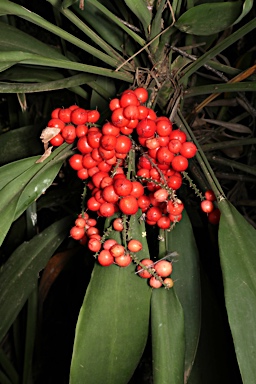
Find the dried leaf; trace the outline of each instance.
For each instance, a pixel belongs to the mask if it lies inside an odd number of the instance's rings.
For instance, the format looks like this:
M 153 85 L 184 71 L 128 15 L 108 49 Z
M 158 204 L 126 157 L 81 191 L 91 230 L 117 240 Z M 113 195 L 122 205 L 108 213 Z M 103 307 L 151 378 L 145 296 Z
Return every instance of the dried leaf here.
M 58 134 L 61 130 L 58 128 L 46 127 L 42 132 L 40 138 L 41 139 L 43 143 L 47 143 Z
M 246 133 L 250 134 L 252 133 L 251 129 L 246 126 L 242 124 L 234 123 L 230 122 L 226 122 L 212 119 L 201 119 L 204 121 L 213 124 L 218 125 L 222 127 L 226 128 L 234 132 L 242 133 Z
M 51 154 L 53 147 L 52 145 L 50 148 L 49 146 L 49 148 L 45 150 L 44 154 L 35 162 L 37 163 L 41 163 L 48 158 Z

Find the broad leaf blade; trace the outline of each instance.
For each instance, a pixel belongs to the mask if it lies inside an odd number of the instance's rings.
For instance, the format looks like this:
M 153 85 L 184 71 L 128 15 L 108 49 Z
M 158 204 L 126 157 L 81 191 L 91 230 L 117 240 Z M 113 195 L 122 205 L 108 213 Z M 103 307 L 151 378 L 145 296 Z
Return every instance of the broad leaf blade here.
M 204 35 L 206 36 L 215 34 L 228 28 L 235 22 L 242 10 L 242 1 L 235 1 L 233 2 L 207 3 L 196 6 L 191 8 L 181 16 L 175 24 L 176 27 L 183 32 L 190 34 L 199 35 Z
M 95 383 L 114 384 L 127 384 L 139 362 L 147 341 L 150 309 L 150 300 L 151 290 L 144 279 L 139 278 L 134 272 L 136 267 L 132 264 L 124 269 L 114 265 L 105 268 L 96 264 L 85 297 L 80 313 L 77 325 L 71 367 L 70 384 L 82 384 L 92 382 L 92 376 Z M 139 224 L 137 214 L 130 226 L 132 234 L 137 240 L 142 240 L 141 235 L 145 224 Z M 149 256 L 145 238 L 143 239 L 144 250 L 139 252 L 141 258 Z
M 163 288 L 158 289 L 153 289 L 151 303 L 151 319 L 152 341 L 153 367 L 154 384 L 167 384 L 171 383 L 176 384 L 184 384 L 184 365 L 185 345 L 184 320 L 182 307 L 175 293 L 175 289 L 166 290 Z
M 254 384 L 256 375 L 255 354 L 256 356 L 256 256 L 256 231 L 232 205 L 228 201 L 224 200 L 219 203 L 221 214 L 219 230 L 219 245 L 221 265 L 223 275 L 225 299 L 229 322 L 233 338 L 235 349 L 240 370 L 244 384 Z
M 195 358 L 197 350 L 200 333 L 201 323 L 201 295 L 200 280 L 199 257 L 197 248 L 193 233 L 192 227 L 190 221 L 186 212 L 183 212 L 183 219 L 175 226 L 174 230 L 167 234 L 168 243 L 167 244 L 169 251 L 177 251 L 179 256 L 174 260 L 172 277 L 175 282 L 175 290 L 183 308 L 185 323 L 186 349 L 185 358 L 184 379 L 186 383 L 190 374 Z
M 34 287 L 36 286 L 39 272 L 44 268 L 47 262 L 54 252 L 64 239 L 68 232 L 71 223 L 70 218 L 65 218 L 53 224 L 38 235 L 28 242 L 24 243 L 16 249 L 2 268 L 0 272 L 0 289 L 1 293 L 0 300 L 0 312 L 1 316 L 0 329 L 0 339 L 1 341 L 10 327 L 23 306 Z

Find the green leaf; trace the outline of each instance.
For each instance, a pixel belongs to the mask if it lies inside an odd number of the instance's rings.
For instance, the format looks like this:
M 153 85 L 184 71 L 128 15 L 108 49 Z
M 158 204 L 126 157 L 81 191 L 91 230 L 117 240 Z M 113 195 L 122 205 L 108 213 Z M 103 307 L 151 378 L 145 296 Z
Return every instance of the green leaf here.
M 151 303 L 151 321 L 152 343 L 153 365 L 153 370 L 154 384 L 170 384 L 168 383 L 180 384 L 184 384 L 184 365 L 185 343 L 184 325 L 183 310 L 174 289 L 166 290 L 163 288 L 158 289 L 153 289 Z
M 53 33 L 63 39 L 78 47 L 102 61 L 109 64 L 110 66 L 115 67 L 119 65 L 120 61 L 113 58 L 90 45 L 59 27 L 49 22 L 40 16 L 17 4 L 11 2 L 7 0 L 2 0 L 0 4 L 0 13 L 7 14 L 13 14 L 29 21 Z M 44 51 L 41 51 L 40 55 L 45 55 Z M 37 40 L 31 37 L 30 36 L 30 40 Z M 4 32 L 5 40 L 7 36 Z M 22 37 L 23 36 L 27 34 L 22 33 Z M 46 44 L 41 43 L 42 46 Z M 8 43 L 8 37 L 7 39 L 7 45 Z
M 163 10 L 165 6 L 166 3 L 165 0 L 161 0 L 160 4 L 159 5 L 155 16 L 151 24 L 150 39 L 152 39 L 158 35 L 162 30 L 162 21 L 163 23 L 162 16 Z M 159 38 L 157 38 L 150 44 L 149 48 L 152 53 L 155 53 L 158 48 L 159 44 Z
M 134 54 L 138 48 L 136 48 L 136 45 L 132 39 L 126 36 L 124 41 L 124 33 L 122 29 L 117 25 L 109 18 L 97 8 L 92 4 L 84 10 L 81 10 L 77 4 L 75 4 L 74 8 L 81 18 L 83 18 L 97 33 L 103 39 L 111 46 L 122 54 L 125 52 L 125 55 L 128 56 Z
M 225 300 L 229 322 L 233 338 L 237 358 L 243 382 L 243 384 L 255 384 L 256 370 L 255 360 L 256 352 L 256 330 L 255 326 L 256 322 L 256 231 L 232 205 L 226 200 L 221 200 L 218 206 L 221 211 L 221 216 L 219 228 L 219 244 L 220 256 L 224 285 Z
M 1 292 L 0 301 L 0 314 L 1 318 L 0 329 L 0 339 L 1 341 L 21 310 L 31 292 L 37 284 L 39 272 L 44 268 L 47 262 L 57 248 L 65 238 L 69 230 L 71 223 L 70 218 L 64 218 L 50 226 L 41 233 L 28 242 L 24 243 L 16 249 L 2 268 L 0 272 L 0 288 Z
M 137 34 L 125 25 L 115 14 L 110 11 L 103 5 L 97 0 L 85 0 L 88 2 L 86 3 L 96 7 L 99 10 L 108 18 L 122 29 L 126 34 L 134 39 L 138 44 L 142 46 L 145 44 L 145 40 L 143 39 Z
M 106 109 L 108 109 L 109 102 L 111 98 L 114 98 L 116 93 L 116 89 L 115 85 L 113 81 L 107 78 L 102 77 L 98 77 L 94 83 L 90 82 L 90 84 L 93 88 L 93 89 L 90 101 L 90 105 L 91 109 L 95 109 L 96 108 L 102 112 Z
M 204 54 L 198 59 L 192 63 L 186 68 L 183 71 L 183 76 L 179 79 L 179 83 L 186 83 L 187 79 L 200 68 L 205 64 L 209 62 L 211 59 L 230 46 L 247 34 L 253 30 L 256 26 L 256 18 L 254 18 L 239 29 L 234 32 L 229 36 L 216 45 Z M 221 70 L 221 69 L 214 66 L 214 68 Z M 224 73 L 230 73 L 225 70 Z
M 19 162 L 18 165 L 18 172 L 16 169 L 16 162 L 15 162 L 8 166 L 3 167 L 5 173 L 7 173 L 10 181 L 1 189 L 0 194 L 1 205 L 0 210 L 0 243 L 1 245 L 13 221 L 30 205 L 32 201 L 37 199 L 51 184 L 58 171 L 60 168 L 63 161 L 69 153 L 68 150 L 69 146 L 63 145 L 55 150 L 43 163 L 36 164 L 34 163 L 23 172 L 20 171 L 22 168 Z
M 133 80 L 133 76 L 127 73 L 122 72 L 118 72 L 104 68 L 95 66 L 88 65 L 67 60 L 53 59 L 35 54 L 19 51 L 9 51 L 7 52 L 0 52 L 0 63 L 11 62 L 14 64 L 19 63 L 29 64 L 36 65 L 67 69 L 70 70 L 74 70 L 89 73 L 96 74 L 125 81 L 132 82 Z
M 70 89 L 79 85 L 87 84 L 91 84 L 96 78 L 96 76 L 91 74 L 80 74 L 64 78 L 60 80 L 56 80 L 47 82 L 30 84 L 24 83 L 16 83 L 0 82 L 0 92 L 5 93 L 27 93 L 44 92 L 61 89 L 65 88 Z
M 144 29 L 145 34 L 148 35 L 150 22 L 151 22 L 152 14 L 148 8 L 147 5 L 147 1 L 143 0 L 125 0 L 126 5 L 127 5 L 132 12 L 136 15 L 142 24 Z
M 241 12 L 242 8 L 242 2 L 239 0 L 233 2 L 213 3 L 207 3 L 196 6 L 190 9 L 183 14 L 181 16 L 174 25 L 181 31 L 189 34 L 200 35 L 204 35 L 206 36 L 215 34 L 226 29 L 232 25 L 238 17 Z
M 5 165 L 0 168 L 0 176 L 1 174 L 0 181 L 0 191 L 12 180 L 16 178 L 23 173 L 29 169 L 27 168 L 29 168 L 35 164 L 36 160 L 38 160 L 38 156 L 33 156 L 35 157 L 31 157 L 19 160 Z
M 252 0 L 245 0 L 243 4 L 243 8 L 242 12 L 238 18 L 235 22 L 234 24 L 237 24 L 239 22 L 249 13 L 253 6 L 254 1 Z
M 39 139 L 40 133 L 38 128 L 31 125 L 12 130 L 1 135 L 1 144 L 0 161 L 0 165 L 8 163 L 19 159 L 38 154 L 42 151 L 42 145 Z
M 184 312 L 186 348 L 185 356 L 184 379 L 186 383 L 190 374 L 195 358 L 197 350 L 201 325 L 201 295 L 200 278 L 199 257 L 196 243 L 194 238 L 193 231 L 190 221 L 186 212 L 183 211 L 183 219 L 175 227 L 171 232 L 167 233 L 167 243 L 168 251 L 177 251 L 179 256 L 174 260 L 172 278 L 175 282 L 175 291 L 181 303 Z
M 114 384 L 127 384 L 139 362 L 147 341 L 149 322 L 151 290 L 146 281 L 134 274 L 135 268 L 133 264 L 125 268 L 121 268 L 117 266 L 103 267 L 96 264 L 87 290 L 77 323 L 71 368 L 70 384 L 79 384 L 90 383 L 92 379 L 95 383 Z M 131 234 L 138 240 L 143 240 L 144 250 L 139 252 L 141 258 L 149 254 L 146 245 L 146 241 L 141 234 L 144 228 L 144 224 L 138 224 L 138 215 L 135 216 L 130 224 Z M 113 236 L 118 236 L 115 231 Z
M 223 312 L 221 307 L 219 298 L 216 294 L 216 287 L 213 281 L 213 285 L 212 287 L 203 269 L 201 269 L 201 279 L 202 313 L 201 328 L 199 342 L 196 356 L 191 373 L 188 380 L 188 384 L 226 384 L 230 382 L 230 368 L 231 363 L 230 352 L 230 347 L 228 343 L 227 331 L 225 321 L 223 321 Z M 233 365 L 231 368 L 233 371 Z
M 252 82 L 246 81 L 248 82 L 230 83 L 226 84 L 220 83 L 206 85 L 194 87 L 192 87 L 184 92 L 184 97 L 193 97 L 199 95 L 215 93 L 230 92 L 255 92 L 256 90 L 256 82 Z

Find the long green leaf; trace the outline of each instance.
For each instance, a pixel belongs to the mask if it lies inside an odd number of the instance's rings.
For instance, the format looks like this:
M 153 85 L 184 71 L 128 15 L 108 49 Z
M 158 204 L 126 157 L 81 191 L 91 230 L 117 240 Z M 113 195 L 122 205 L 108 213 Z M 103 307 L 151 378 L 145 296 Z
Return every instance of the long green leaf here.
M 183 75 L 178 82 L 182 83 L 186 82 L 189 77 L 201 67 L 222 51 L 230 46 L 247 34 L 253 30 L 256 26 L 256 18 L 253 19 L 236 31 L 229 36 L 200 57 L 200 58 L 183 70 Z
M 153 365 L 153 370 L 154 384 L 167 384 L 171 383 L 176 384 L 184 384 L 184 366 L 185 344 L 184 321 L 182 306 L 179 301 L 174 289 L 166 290 L 161 288 L 159 289 L 154 289 L 152 293 L 151 306 L 151 321 L 152 343 Z
M 5 93 L 27 93 L 44 92 L 61 89 L 66 88 L 70 88 L 75 87 L 79 85 L 87 84 L 91 83 L 96 80 L 96 76 L 91 74 L 79 74 L 70 77 L 64 78 L 60 80 L 48 81 L 49 82 L 26 84 L 28 83 L 16 83 L 0 82 L 0 92 Z
M 3 166 L 0 169 L 0 176 L 1 174 L 0 181 L 0 193 L 2 189 L 2 188 L 7 185 L 10 181 L 14 179 L 26 171 L 32 166 L 33 166 L 38 158 L 38 156 L 33 156 L 35 157 L 31 157 L 19 160 Z
M 26 126 L 13 130 L 11 130 L 1 135 L 1 144 L 0 161 L 0 165 L 4 164 L 30 156 L 35 155 L 41 152 L 42 146 L 38 138 L 40 134 L 39 129 L 34 126 Z M 1 181 L 0 183 L 0 190 L 1 188 Z
M 116 24 L 122 29 L 126 32 L 126 34 L 133 38 L 138 44 L 142 46 L 145 44 L 145 40 L 143 39 L 137 34 L 129 28 L 114 14 L 110 11 L 97 0 L 87 0 L 87 4 L 90 4 L 94 6 L 99 10 L 112 21 Z
M 193 87 L 189 89 L 184 92 L 184 97 L 193 97 L 199 95 L 207 94 L 212 93 L 233 92 L 255 92 L 256 90 L 256 83 L 255 81 L 253 82 L 249 82 L 231 83 L 225 84 L 221 83 L 215 84 L 211 84 L 203 86 Z
M 256 366 L 255 362 L 256 350 L 256 231 L 232 205 L 227 200 L 223 200 L 218 204 L 221 211 L 221 216 L 219 228 L 219 244 L 220 256 L 224 285 L 225 300 L 229 322 L 233 338 L 237 358 L 241 374 L 243 380 L 243 384 L 254 384 L 256 375 Z
M 31 53 L 20 51 L 9 51 L 7 52 L 0 52 L 0 62 L 13 62 L 13 65 L 17 63 L 22 63 L 26 64 L 46 66 L 56 68 L 62 68 L 66 69 L 73 70 L 95 74 L 108 77 L 114 78 L 128 82 L 133 82 L 133 76 L 127 73 L 118 72 L 111 70 L 95 66 L 88 65 L 67 60 L 53 59 L 39 55 Z
M 0 13 L 5 14 L 13 14 L 29 21 L 53 33 L 63 39 L 73 44 L 97 58 L 102 61 L 109 64 L 113 67 L 116 67 L 121 64 L 120 60 L 114 59 L 108 55 L 102 52 L 59 27 L 51 23 L 44 19 L 40 16 L 17 4 L 11 2 L 7 0 L 2 0 L 0 4 Z
M 24 243 L 18 247 L 1 269 L 0 274 L 0 314 L 1 318 L 0 327 L 0 340 L 2 340 L 26 301 L 31 292 L 37 283 L 39 273 L 45 266 L 51 256 L 67 235 L 71 223 L 70 218 L 64 218 L 50 226 L 41 233 L 28 242 Z
M 110 384 L 127 384 L 139 362 L 147 341 L 149 322 L 151 290 L 144 279 L 139 278 L 134 272 L 136 267 L 132 264 L 124 269 L 114 265 L 105 268 L 96 264 L 84 300 L 78 319 L 71 366 L 70 384 L 82 384 L 92 382 Z M 140 258 L 149 257 L 145 239 L 142 235 L 144 224 L 138 224 L 138 215 L 132 219 L 130 226 L 132 236 L 143 242 L 144 248 L 140 253 Z M 114 233 L 115 238 L 120 241 L 120 237 Z
M 175 24 L 176 27 L 183 32 L 196 35 L 205 36 L 212 35 L 219 32 L 224 30 L 231 26 L 236 20 L 241 12 L 242 8 L 242 1 L 235 1 L 233 2 L 224 2 L 206 3 L 190 8 L 187 12 L 183 13 Z
M 186 348 L 185 355 L 184 379 L 186 383 L 190 374 L 196 355 L 200 332 L 201 324 L 201 297 L 200 278 L 199 257 L 196 243 L 194 238 L 193 231 L 190 221 L 186 212 L 183 212 L 183 219 L 175 226 L 174 230 L 167 234 L 167 241 L 168 250 L 178 252 L 177 260 L 174 260 L 172 277 L 175 282 L 175 291 L 181 303 L 184 312 Z
M 25 171 L 20 173 L 21 166 L 18 162 L 18 172 L 16 169 L 16 161 L 6 168 L 4 167 L 4 171 L 8 173 L 9 182 L 1 189 L 0 194 L 1 205 L 0 210 L 0 243 L 1 245 L 13 221 L 30 205 L 33 200 L 38 198 L 51 184 L 59 169 L 63 161 L 68 154 L 68 149 L 67 145 L 63 145 L 63 146 L 55 150 L 51 156 L 42 163 L 36 164 L 35 163 L 29 167 Z M 42 173 L 43 168 L 46 172 Z
M 72 12 L 70 10 L 66 9 L 61 9 L 62 14 L 65 16 L 72 22 L 91 39 L 113 58 L 118 59 L 120 63 L 124 62 L 124 58 L 116 51 L 112 48 L 112 46 L 106 43 L 106 41 L 99 36 L 91 29 L 79 18 Z M 123 69 L 133 69 L 129 62 L 127 64 L 123 66 Z
M 149 26 L 151 21 L 152 15 L 152 11 L 150 11 L 145 0 L 125 0 L 126 5 L 127 5 L 132 12 L 136 15 L 142 24 L 146 35 L 147 36 L 149 32 Z

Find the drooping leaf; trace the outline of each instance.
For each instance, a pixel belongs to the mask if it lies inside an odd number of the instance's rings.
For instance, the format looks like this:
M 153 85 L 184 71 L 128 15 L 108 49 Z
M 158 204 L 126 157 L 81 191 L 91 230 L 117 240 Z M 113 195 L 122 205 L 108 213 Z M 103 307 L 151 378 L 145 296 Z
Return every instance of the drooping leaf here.
M 87 43 L 71 34 L 67 32 L 63 29 L 51 23 L 45 19 L 35 13 L 30 11 L 24 7 L 7 0 L 2 0 L 0 4 L 0 13 L 7 14 L 13 14 L 20 17 L 25 19 L 53 33 L 63 39 L 67 41 L 92 55 L 102 61 L 109 64 L 110 66 L 115 67 L 119 65 L 119 60 L 114 59 Z M 29 41 L 33 40 L 34 42 L 33 46 L 35 46 L 36 39 L 32 37 L 23 32 L 20 39 L 24 40 L 25 35 Z M 3 31 L 3 39 L 5 39 L 7 49 L 14 49 L 10 47 L 10 43 L 8 43 L 8 38 L 5 31 Z M 40 47 L 41 52 L 38 54 L 49 56 L 48 54 L 44 52 L 41 48 L 45 44 L 41 42 Z M 12 36 L 17 35 L 18 29 L 8 26 L 13 32 Z M 22 43 L 28 46 L 28 52 L 32 52 L 29 48 L 29 43 L 24 42 Z M 46 52 L 48 52 L 50 48 L 46 47 Z M 59 59 L 60 55 L 64 58 L 66 57 L 59 53 Z M 54 55 L 52 56 L 55 58 L 57 57 Z
M 242 12 L 238 18 L 235 22 L 234 24 L 237 24 L 239 22 L 249 13 L 253 6 L 254 1 L 252 0 L 245 0 L 243 3 L 243 7 Z
M 153 370 L 154 384 L 167 384 L 171 383 L 180 384 L 184 384 L 184 366 L 185 344 L 184 319 L 183 314 L 183 310 L 174 289 L 166 290 L 163 288 L 158 289 L 153 289 L 151 303 L 151 321 L 152 343 L 153 365 Z
M 219 242 L 220 258 L 223 277 L 225 301 L 237 358 L 242 378 L 244 384 L 252 384 L 255 382 L 256 372 L 255 358 L 256 354 L 256 259 L 256 231 L 232 205 L 228 201 L 223 199 L 218 205 L 221 212 L 221 216 L 219 228 Z
M 183 211 L 183 219 L 175 227 L 173 231 L 169 232 L 167 235 L 168 243 L 167 241 L 168 250 L 172 252 L 174 251 L 178 252 L 178 256 L 173 262 L 173 270 L 172 277 L 175 282 L 175 291 L 184 311 L 185 331 L 185 347 L 186 345 L 185 356 L 184 379 L 186 383 L 190 374 L 196 355 L 200 332 L 201 324 L 201 297 L 200 278 L 199 257 L 196 243 L 194 237 L 192 227 L 189 219 L 187 213 Z
M 45 162 L 37 164 L 35 163 L 31 164 L 25 171 L 23 167 L 26 162 L 18 162 L 18 170 L 16 170 L 16 162 L 2 168 L 10 181 L 4 185 L 0 192 L 1 207 L 0 208 L 0 243 L 1 245 L 14 219 L 17 219 L 22 212 L 50 186 L 60 168 L 63 161 L 69 154 L 68 152 L 69 146 L 63 145 L 55 150 L 50 157 L 45 160 Z
M 24 158 L 38 154 L 42 150 L 42 146 L 40 140 L 36 138 L 38 138 L 40 133 L 38 128 L 31 125 L 12 130 L 1 135 L 1 144 L 0 161 L 0 165 L 8 163 L 19 159 Z
M 71 366 L 70 384 L 80 384 L 89 382 L 93 379 L 94 383 L 117 384 L 127 384 L 139 362 L 147 341 L 149 322 L 151 290 L 144 279 L 139 278 L 134 272 L 135 268 L 134 263 L 124 269 L 113 265 L 109 267 L 103 267 L 96 264 L 90 281 L 78 319 Z M 140 254 L 139 258 L 148 257 L 148 250 L 146 246 L 146 239 L 141 237 L 144 230 L 144 224 L 139 224 L 137 215 L 132 218 L 130 225 L 131 233 L 133 237 L 143 242 L 144 247 Z M 121 241 L 119 235 L 115 232 L 109 236 Z
M 1 292 L 0 301 L 0 312 L 1 316 L 0 331 L 0 339 L 2 339 L 10 327 L 23 306 L 34 287 L 36 286 L 39 272 L 44 268 L 48 260 L 67 235 L 71 222 L 70 218 L 65 218 L 56 222 L 50 226 L 41 233 L 33 238 L 28 242 L 24 243 L 16 249 L 2 268 L 0 272 L 0 288 Z
M 206 35 L 206 36 L 214 34 L 224 30 L 231 26 L 235 22 L 242 10 L 242 2 L 238 0 L 233 2 L 209 3 L 202 4 L 191 8 L 183 14 L 180 17 L 175 24 L 176 27 L 183 32 L 190 34 L 199 35 Z

